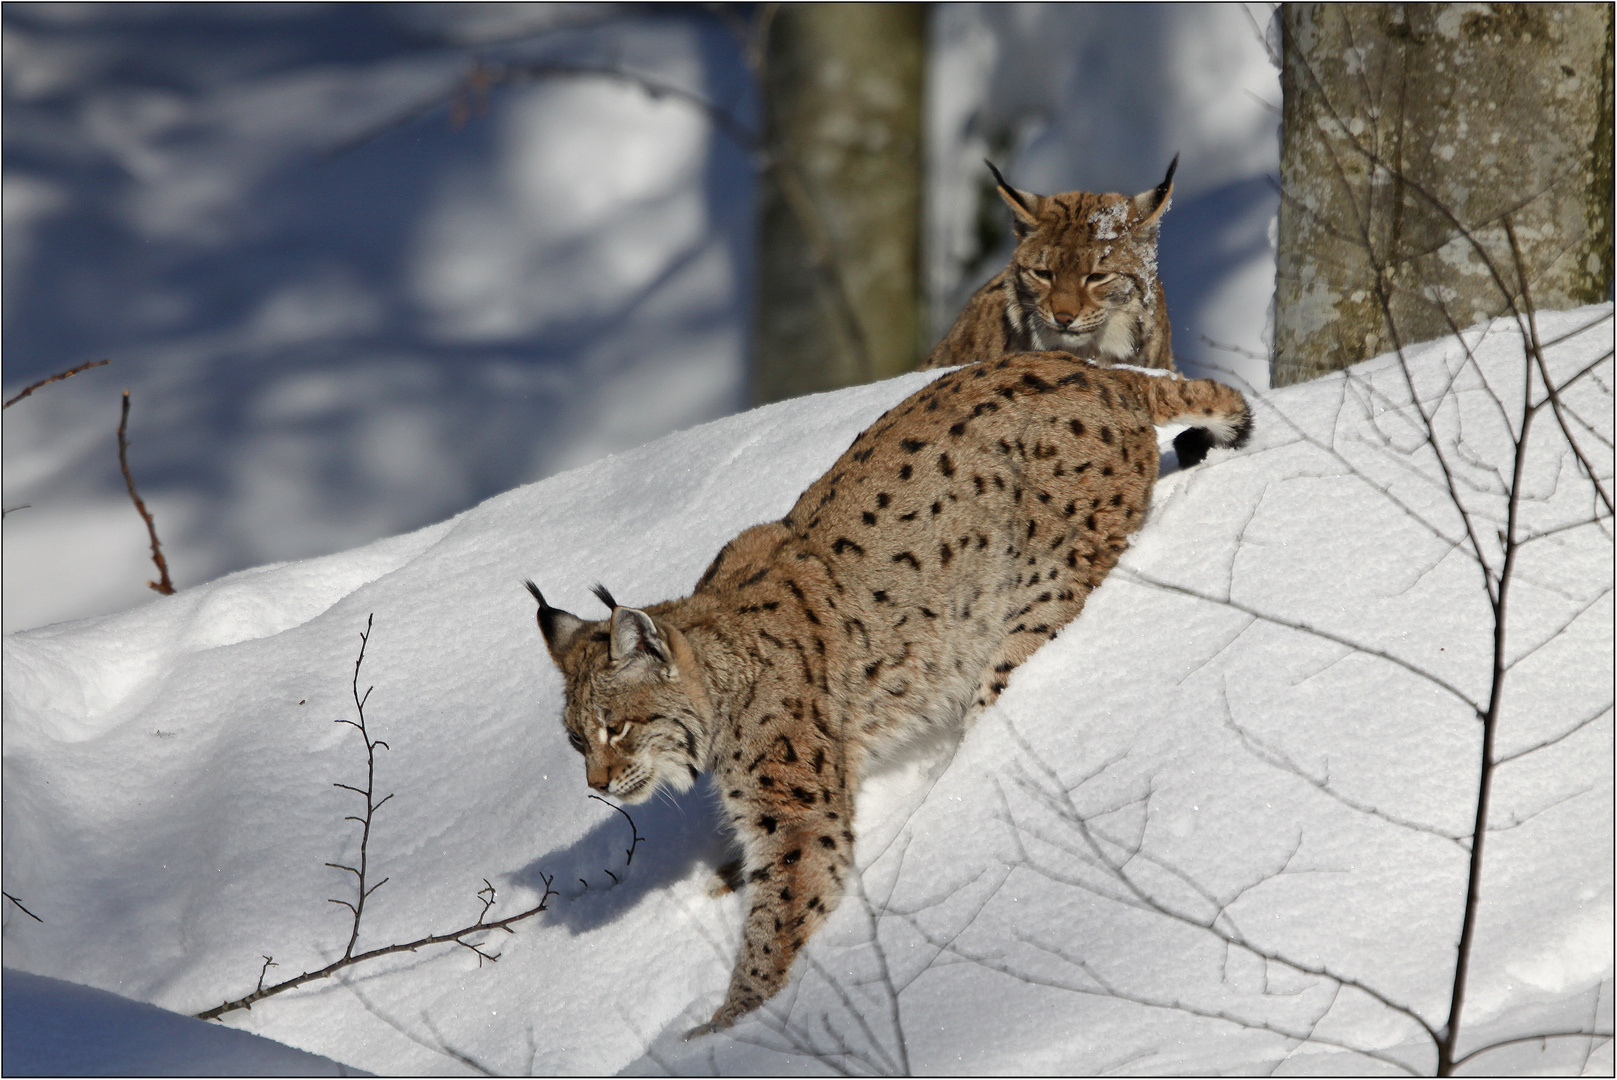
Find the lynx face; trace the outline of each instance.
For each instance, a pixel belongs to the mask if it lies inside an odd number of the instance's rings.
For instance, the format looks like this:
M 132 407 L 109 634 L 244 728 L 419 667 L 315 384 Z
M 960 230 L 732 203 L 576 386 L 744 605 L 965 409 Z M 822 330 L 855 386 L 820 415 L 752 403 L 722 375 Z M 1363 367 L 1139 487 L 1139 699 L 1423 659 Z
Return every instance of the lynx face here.
M 1017 190 L 1001 182 L 1000 193 L 1012 210 L 1019 243 L 1008 274 L 1011 298 L 1035 347 L 1112 360 L 1127 359 L 1139 349 L 1144 331 L 1153 324 L 1158 294 L 1156 255 L 1158 224 L 1170 202 L 1173 170 L 1172 166 L 1160 187 L 1136 196 L 1077 192 L 1045 197 Z
M 1007 267 L 976 291 L 943 339 L 920 365 L 922 369 L 957 366 L 1029 351 L 1063 351 L 1104 366 L 1119 364 L 1174 370 L 1170 320 L 1157 269 L 1157 227 L 1170 202 L 1177 157 L 1158 186 L 1134 196 L 1076 191 L 1046 196 L 1012 188 L 989 162 L 1001 197 L 1011 209 L 1018 245 Z
M 703 766 L 703 747 L 696 733 L 705 729 L 702 689 L 688 678 L 675 658 L 674 629 L 662 630 L 646 612 L 615 605 L 610 621 L 591 624 L 546 605 L 536 587 L 529 583 L 530 590 L 540 603 L 539 624 L 553 658 L 567 678 L 568 690 L 563 722 L 571 745 L 584 757 L 588 785 L 632 805 L 646 801 L 665 783 L 681 792 L 694 785 Z

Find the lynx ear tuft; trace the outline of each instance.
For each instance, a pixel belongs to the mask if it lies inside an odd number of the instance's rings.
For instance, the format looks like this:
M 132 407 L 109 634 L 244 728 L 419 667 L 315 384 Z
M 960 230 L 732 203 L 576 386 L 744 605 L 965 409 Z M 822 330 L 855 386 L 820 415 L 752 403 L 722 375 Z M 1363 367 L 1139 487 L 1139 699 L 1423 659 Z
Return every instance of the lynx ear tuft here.
M 582 620 L 567 612 L 549 605 L 536 585 L 529 579 L 523 583 L 539 605 L 537 616 L 538 625 L 553 659 L 559 666 L 562 658 L 570 648 L 578 632 L 585 624 Z
M 984 158 L 984 164 L 988 167 L 996 182 L 998 192 L 1011 210 L 1013 217 L 1013 229 L 1018 239 L 1027 235 L 1038 227 L 1038 208 L 1043 198 L 1035 194 L 1019 190 L 1009 185 L 1002 175 L 992 162 Z
M 1156 228 L 1159 223 L 1161 215 L 1166 212 L 1170 204 L 1174 177 L 1180 156 L 1176 153 L 1169 166 L 1162 182 L 1154 188 L 1136 195 L 1133 200 L 1136 211 L 1141 219 L 1132 227 L 1137 231 Z
M 610 609 L 615 609 L 619 606 L 611 594 L 602 583 L 597 583 L 591 588 L 592 593 L 606 605 Z
M 666 640 L 651 618 L 641 610 L 619 606 L 614 608 L 611 624 L 610 652 L 613 663 L 621 663 L 645 656 L 664 666 L 670 662 L 672 652 Z

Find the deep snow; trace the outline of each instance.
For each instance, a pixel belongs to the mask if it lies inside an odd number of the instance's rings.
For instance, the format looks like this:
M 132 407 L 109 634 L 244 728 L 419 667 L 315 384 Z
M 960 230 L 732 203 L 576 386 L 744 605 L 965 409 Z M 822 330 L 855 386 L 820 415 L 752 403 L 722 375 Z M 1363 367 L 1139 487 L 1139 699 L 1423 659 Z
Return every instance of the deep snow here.
M 3 1070 L 7 1076 L 271 1076 L 356 1075 L 355 1069 L 245 1032 L 206 1023 L 85 986 L 8 970 L 4 976 L 4 1021 Z
M 452 946 L 391 958 L 229 1016 L 228 1023 L 372 1072 L 867 1071 L 1050 1073 L 1341 1072 L 1431 1070 L 1431 1049 L 1411 1020 L 1321 972 L 1354 981 L 1438 1024 L 1446 1013 L 1480 737 L 1472 703 L 1486 693 L 1491 629 L 1477 566 L 1448 540 L 1459 526 L 1412 431 L 1401 369 L 1389 357 L 1257 400 L 1254 443 L 1160 480 L 1149 523 L 1081 617 L 1015 673 L 1006 695 L 953 746 L 919 747 L 862 787 L 858 823 L 862 884 L 809 946 L 787 991 L 729 1034 L 681 1043 L 723 995 L 743 902 L 705 893 L 722 848 L 706 790 L 633 808 L 634 858 L 624 817 L 591 798 L 558 720 L 561 684 L 542 649 L 521 579 L 533 576 L 554 603 L 587 615 L 598 579 L 629 604 L 687 591 L 718 546 L 745 526 L 780 515 L 862 428 L 931 373 L 780 404 L 714 422 L 494 498 L 444 523 L 338 555 L 242 572 L 121 613 L 5 638 L 5 887 L 45 921 L 5 911 L 6 964 L 191 1013 L 250 991 L 267 954 L 288 974 L 323 965 L 346 944 L 351 877 L 324 864 L 356 857 L 355 795 L 365 767 L 349 692 L 360 631 L 375 617 L 360 683 L 379 753 L 373 873 L 389 877 L 366 908 L 362 949 L 470 923 L 485 877 L 499 889 L 497 913 L 518 911 L 554 881 L 553 909 L 493 943 L 496 965 Z M 1547 745 L 1499 767 L 1465 1026 L 1474 1041 L 1612 1025 L 1611 525 L 1609 516 L 1521 549 L 1499 753 Z M 1500 511 L 1488 487 L 1506 457 L 1499 412 L 1456 342 L 1410 350 L 1419 395 L 1437 414 L 1475 521 Z M 1611 315 L 1607 306 L 1541 317 L 1558 378 L 1601 359 L 1563 398 L 1600 437 L 1598 467 L 1611 485 Z M 1524 530 L 1589 517 L 1590 493 L 1541 413 L 1525 478 Z M 1477 1071 L 1611 1071 L 1608 1040 L 1558 1039 L 1497 1050 Z M 1504 322 L 1465 337 L 1509 412 L 1522 364 L 1514 331 Z M 1256 950 L 1227 946 L 1196 924 L 1217 913 Z

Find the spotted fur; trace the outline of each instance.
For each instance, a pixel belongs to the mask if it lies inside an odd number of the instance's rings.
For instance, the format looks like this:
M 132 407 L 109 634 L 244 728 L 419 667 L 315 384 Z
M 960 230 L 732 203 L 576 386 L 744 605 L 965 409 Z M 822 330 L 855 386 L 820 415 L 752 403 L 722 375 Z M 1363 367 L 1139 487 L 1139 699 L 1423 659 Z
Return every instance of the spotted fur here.
M 1159 186 L 1135 196 L 1075 191 L 1046 197 L 1010 187 L 990 163 L 1000 194 L 1011 209 L 1018 245 L 1008 266 L 973 295 L 945 337 L 919 367 L 923 369 L 949 367 L 1026 351 L 1058 349 L 1101 364 L 1124 363 L 1172 371 L 1171 332 L 1166 301 L 1157 272 L 1157 238 L 1160 219 L 1170 204 L 1177 155 Z
M 780 990 L 802 945 L 837 905 L 853 865 L 854 790 L 871 757 L 910 735 L 951 727 L 998 698 L 1015 668 L 1077 615 L 1142 523 L 1159 467 L 1154 424 L 1198 423 L 1208 445 L 1238 446 L 1251 426 L 1244 398 L 1222 384 L 1133 369 L 1103 368 L 1057 352 L 1008 356 L 950 372 L 903 401 L 867 429 L 781 520 L 749 528 L 721 549 L 688 597 L 636 609 L 614 603 L 610 619 L 590 622 L 550 606 L 530 581 L 543 637 L 566 682 L 565 726 L 592 787 L 631 803 L 645 800 L 662 784 L 685 790 L 704 772 L 710 774 L 744 854 L 727 879 L 747 892 L 743 942 L 724 1003 L 697 1033 L 726 1027 Z

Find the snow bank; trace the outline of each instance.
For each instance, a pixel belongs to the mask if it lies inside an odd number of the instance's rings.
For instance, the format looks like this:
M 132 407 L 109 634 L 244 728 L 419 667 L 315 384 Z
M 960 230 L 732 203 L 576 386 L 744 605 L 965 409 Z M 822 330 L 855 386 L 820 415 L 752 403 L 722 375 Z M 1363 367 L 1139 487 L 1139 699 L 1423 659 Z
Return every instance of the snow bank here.
M 1045 1073 L 1391 1070 L 1377 1054 L 1429 1071 L 1431 1047 L 1412 1020 L 1340 980 L 1355 981 L 1436 1025 L 1447 1012 L 1480 736 L 1472 701 L 1486 692 L 1492 627 L 1477 565 L 1451 543 L 1459 524 L 1410 425 L 1409 393 L 1395 357 L 1263 398 L 1253 445 L 1161 479 L 1146 529 L 1081 618 L 1017 672 L 1005 696 L 954 746 L 921 747 L 862 788 L 858 824 L 863 885 L 811 944 L 787 992 L 727 1035 L 679 1042 L 721 999 L 741 921 L 741 900 L 704 891 L 723 850 L 706 790 L 632 809 L 634 826 L 589 794 L 557 718 L 562 696 L 520 581 L 532 576 L 559 606 L 593 615 L 589 584 L 602 580 L 625 603 L 648 603 L 687 591 L 718 546 L 745 526 L 777 516 L 881 412 L 926 381 L 930 373 L 753 410 L 507 493 L 437 526 L 336 556 L 244 572 L 129 611 L 5 639 L 5 887 L 44 921 L 6 909 L 6 963 L 190 1013 L 251 991 L 267 954 L 273 978 L 325 965 L 347 945 L 352 877 L 327 865 L 357 858 L 356 795 L 365 766 L 350 695 L 359 632 L 375 617 L 360 684 L 379 749 L 373 879 L 361 950 L 470 923 L 486 878 L 500 890 L 495 916 L 528 907 L 553 882 L 552 910 L 489 944 L 498 964 L 451 945 L 386 959 L 229 1016 L 228 1023 L 373 1072 L 872 1071 Z M 1511 607 L 1512 658 L 1498 752 L 1548 745 L 1499 768 L 1466 1022 L 1483 1038 L 1611 1024 L 1611 547 L 1609 518 L 1523 547 Z M 1508 451 L 1498 409 L 1456 341 L 1411 351 L 1417 394 L 1464 450 L 1455 460 L 1474 519 L 1500 512 L 1487 488 Z M 1595 363 L 1563 400 L 1609 442 L 1611 435 L 1610 307 L 1542 317 L 1558 378 Z M 1541 531 L 1589 512 L 1589 491 L 1541 412 L 1521 528 Z M 1610 1046 L 1564 1039 L 1484 1058 L 1491 1069 L 1610 1069 Z M 1520 382 L 1521 344 L 1503 323 L 1465 338 L 1507 407 Z M 1254 947 L 1231 948 L 1198 924 L 1214 919 Z
M 356 1071 L 328 1059 L 291 1048 L 254 1035 L 209 1024 L 91 988 L 8 970 L 4 976 L 4 1071 L 7 1076 L 276 1076 L 355 1075 Z

